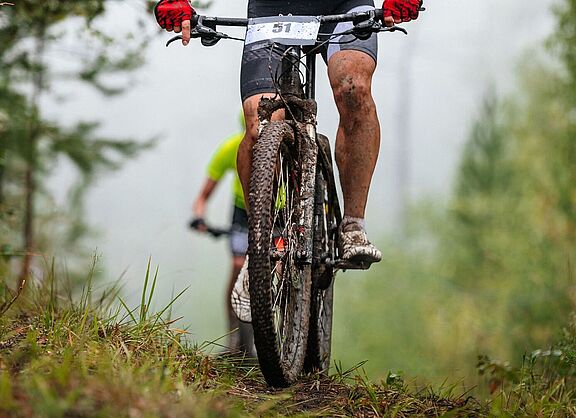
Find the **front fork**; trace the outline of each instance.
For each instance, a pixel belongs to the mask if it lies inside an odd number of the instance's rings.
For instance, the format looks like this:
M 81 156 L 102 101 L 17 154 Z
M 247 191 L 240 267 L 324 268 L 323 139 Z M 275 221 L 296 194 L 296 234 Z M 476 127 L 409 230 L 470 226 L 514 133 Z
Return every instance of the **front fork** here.
M 272 98 L 262 98 L 259 105 L 259 131 L 270 121 L 273 113 L 280 109 L 285 109 L 287 105 L 305 122 L 300 122 L 292 120 L 287 121 L 293 126 L 295 133 L 295 141 L 293 145 L 298 151 L 298 157 L 300 180 L 300 188 L 297 202 L 295 207 L 296 211 L 296 219 L 293 231 L 296 231 L 296 241 L 293 249 L 296 261 L 301 265 L 312 264 L 313 258 L 313 234 L 314 212 L 315 181 L 318 156 L 318 146 L 316 140 L 316 102 L 312 99 L 303 99 L 290 95 L 283 100 Z
M 300 265 L 311 265 L 313 260 L 313 235 L 316 171 L 318 156 L 318 147 L 316 141 L 316 125 L 317 105 L 314 99 L 314 81 L 315 55 L 311 54 L 307 55 L 307 76 L 306 91 L 304 91 L 299 72 L 295 62 L 300 62 L 300 48 L 293 48 L 286 51 L 287 56 L 282 61 L 282 71 L 280 79 L 279 97 L 261 99 L 258 110 L 259 124 L 260 131 L 271 119 L 274 112 L 283 108 L 294 129 L 295 133 L 295 146 L 298 151 L 298 160 L 300 171 L 300 188 L 296 208 L 296 219 L 294 227 L 296 234 L 295 246 L 293 249 L 296 261 Z
M 297 210 L 298 218 L 297 229 L 296 258 L 299 263 L 304 264 L 312 264 L 313 256 L 313 233 L 316 173 L 318 154 L 318 148 L 316 142 L 316 127 L 314 123 L 306 123 L 303 131 L 304 135 L 301 139 L 300 159 L 301 169 L 301 175 L 299 199 L 297 203 Z

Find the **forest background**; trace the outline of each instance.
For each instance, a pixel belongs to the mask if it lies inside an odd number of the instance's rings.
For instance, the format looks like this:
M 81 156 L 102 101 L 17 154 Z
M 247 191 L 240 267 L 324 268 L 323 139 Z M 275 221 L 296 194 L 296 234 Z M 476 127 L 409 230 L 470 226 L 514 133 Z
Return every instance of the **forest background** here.
M 372 378 L 385 377 L 390 370 L 436 383 L 448 378 L 473 384 L 478 354 L 514 361 L 554 342 L 575 308 L 576 192 L 576 1 L 555 1 L 545 44 L 533 43 L 512 74 L 494 83 L 482 72 L 476 80 L 484 97 L 464 115 L 438 103 L 433 115 L 422 115 L 419 98 L 434 91 L 423 87 L 430 67 L 429 56 L 443 49 L 432 44 L 426 31 L 444 31 L 432 7 L 415 36 L 412 68 L 383 66 L 384 78 L 393 80 L 404 71 L 412 72 L 412 98 L 413 167 L 432 166 L 437 197 L 417 181 L 428 172 L 415 167 L 406 205 L 386 204 L 397 185 L 395 172 L 379 171 L 380 178 L 392 178 L 383 191 L 373 192 L 369 224 L 381 236 L 386 260 L 365 274 L 345 274 L 338 279 L 335 324 L 334 358 L 348 367 L 366 359 L 365 369 Z M 166 77 L 168 64 L 192 56 L 191 51 L 159 49 L 164 40 L 157 35 L 150 16 L 150 4 L 139 1 L 43 1 L 26 0 L 2 7 L 0 14 L 0 276 L 0 296 L 7 301 L 25 279 L 41 280 L 52 264 L 76 283 L 84 277 L 100 244 L 104 247 L 99 276 L 102 284 L 120 278 L 128 299 L 137 297 L 148 257 L 159 259 L 162 282 L 161 299 L 190 285 L 189 297 L 181 300 L 176 312 L 185 315 L 193 340 L 214 339 L 223 333 L 223 321 L 215 319 L 222 308 L 218 298 L 226 272 L 220 260 L 223 244 L 179 244 L 191 239 L 185 231 L 186 211 L 203 171 L 202 163 L 219 138 L 209 130 L 213 123 L 197 121 L 204 109 L 190 106 L 189 118 L 147 117 L 162 108 L 178 107 L 171 98 L 147 104 L 138 101 L 139 84 Z M 202 158 L 191 164 L 189 151 L 176 160 L 168 159 L 166 136 L 180 138 L 195 125 L 193 146 Z M 238 72 L 222 58 L 230 50 L 201 50 L 198 45 L 194 61 L 180 75 L 194 71 L 209 77 L 203 63 L 213 58 L 230 74 Z M 142 183 L 137 187 L 123 176 L 115 178 L 112 195 L 98 189 L 86 194 L 109 171 L 138 156 L 126 169 Z M 165 165 L 155 165 L 149 172 L 135 167 L 149 167 L 152 156 L 184 174 L 171 182 L 173 194 L 162 194 L 156 181 Z M 496 43 L 513 43 L 515 27 L 477 24 Z M 238 104 L 228 90 L 228 109 L 217 114 L 229 131 L 234 129 Z M 130 98 L 131 118 L 113 118 L 114 103 L 123 96 Z M 119 214 L 123 216 L 99 235 L 88 222 Z M 455 137 L 419 148 L 428 131 L 432 139 L 447 132 Z M 402 65 L 403 40 L 393 39 L 390 50 Z M 138 30 L 118 24 L 119 9 L 132 17 Z M 463 104 L 457 91 L 445 91 L 446 103 Z M 234 75 L 215 88 L 217 95 L 237 83 Z M 335 122 L 327 105 L 323 128 L 330 132 Z M 529 23 L 535 14 L 510 8 L 502 12 L 514 12 Z M 168 249 L 170 256 L 157 255 L 156 247 L 141 244 L 149 241 Z M 143 231 L 139 237 L 125 232 L 128 223 Z M 158 98 L 167 97 L 161 82 L 153 85 Z M 384 116 L 384 129 L 394 137 L 393 123 Z M 222 105 L 217 99 L 207 104 L 209 114 Z M 399 96 L 383 99 L 383 106 L 393 106 Z M 217 2 L 208 12 L 227 14 Z M 188 78 L 194 88 L 203 75 Z M 117 127 L 139 125 L 131 133 Z M 182 209 L 174 212 L 170 195 Z M 201 264 L 203 246 L 210 256 Z M 205 92 L 194 91 L 194 98 L 205 98 Z M 539 14 L 548 16 L 550 11 L 539 6 Z M 446 57 L 459 51 L 454 43 Z M 128 255 L 138 253 L 140 266 Z M 381 84 L 375 90 L 384 92 L 389 84 Z M 215 220 L 224 221 L 228 214 L 218 214 Z M 175 150 L 191 150 L 178 143 Z M 397 150 L 385 143 L 384 150 Z

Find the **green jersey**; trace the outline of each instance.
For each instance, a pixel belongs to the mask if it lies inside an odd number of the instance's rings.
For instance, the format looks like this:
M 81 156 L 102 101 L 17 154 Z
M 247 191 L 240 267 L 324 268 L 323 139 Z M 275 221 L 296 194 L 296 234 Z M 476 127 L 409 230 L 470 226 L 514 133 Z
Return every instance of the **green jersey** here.
M 227 171 L 233 171 L 234 175 L 233 185 L 234 205 L 240 208 L 245 209 L 243 190 L 237 171 L 236 159 L 239 146 L 244 136 L 244 133 L 238 133 L 225 140 L 217 149 L 212 157 L 207 169 L 207 177 L 214 181 L 220 181 Z

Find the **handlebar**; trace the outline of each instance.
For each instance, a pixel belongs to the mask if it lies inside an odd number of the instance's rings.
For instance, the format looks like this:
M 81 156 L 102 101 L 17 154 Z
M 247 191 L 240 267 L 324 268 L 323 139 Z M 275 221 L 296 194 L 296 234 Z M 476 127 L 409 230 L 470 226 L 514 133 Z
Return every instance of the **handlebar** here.
M 219 238 L 223 236 L 226 236 L 230 234 L 230 230 L 210 226 L 205 223 L 204 219 L 200 218 L 196 218 L 189 222 L 189 227 L 194 230 L 199 231 L 203 231 L 215 238 Z
M 193 15 L 191 23 L 192 29 L 191 38 L 201 38 L 203 46 L 213 46 L 221 39 L 227 39 L 242 40 L 217 31 L 217 26 L 236 27 L 247 27 L 250 21 L 248 18 L 216 17 L 197 15 Z M 384 13 L 383 9 L 372 9 L 372 10 L 335 15 L 317 16 L 321 24 L 330 23 L 354 22 L 356 26 L 365 26 L 358 28 L 366 33 L 386 31 L 390 32 L 399 31 L 406 34 L 408 32 L 403 28 L 398 26 L 384 27 L 378 22 L 383 22 L 384 18 Z M 170 39 L 166 44 L 167 47 L 174 41 L 182 39 L 181 34 Z M 421 11 L 426 10 L 422 6 Z M 366 26 L 365 22 L 371 22 Z
M 344 14 L 321 16 L 319 18 L 321 24 L 328 23 L 336 23 L 354 21 L 360 21 L 372 18 L 379 20 L 383 20 L 383 9 L 374 9 L 369 11 L 355 12 Z M 204 25 L 209 27 L 222 26 L 247 27 L 250 19 L 246 18 L 208 17 L 210 16 L 193 15 L 191 24 L 193 28 L 199 24 Z
M 355 12 L 344 14 L 319 16 L 320 22 L 321 24 L 328 23 L 352 22 L 366 20 L 370 18 L 380 21 L 384 21 L 384 13 L 383 9 L 375 9 L 361 12 Z M 191 27 L 195 27 L 198 23 L 211 27 L 219 26 L 240 27 L 247 27 L 250 19 L 246 18 L 211 17 L 210 16 L 193 15 L 191 23 Z M 425 7 L 421 7 L 419 11 L 425 11 Z

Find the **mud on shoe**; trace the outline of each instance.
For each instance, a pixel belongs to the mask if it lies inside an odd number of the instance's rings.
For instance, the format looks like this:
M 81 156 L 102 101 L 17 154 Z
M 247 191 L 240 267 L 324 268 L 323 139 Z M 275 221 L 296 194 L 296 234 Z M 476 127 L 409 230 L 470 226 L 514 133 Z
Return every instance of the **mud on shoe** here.
M 245 261 L 236 281 L 232 290 L 231 297 L 231 305 L 234 312 L 239 320 L 246 323 L 251 323 L 251 312 L 250 301 L 249 286 L 248 263 L 248 256 L 246 256 Z
M 343 221 L 339 230 L 339 238 L 340 256 L 342 260 L 352 263 L 362 263 L 369 264 L 381 261 L 382 255 L 380 251 L 372 244 L 368 240 L 367 235 L 362 225 L 357 222 L 347 222 Z

